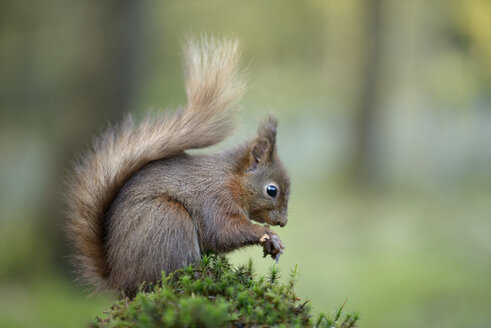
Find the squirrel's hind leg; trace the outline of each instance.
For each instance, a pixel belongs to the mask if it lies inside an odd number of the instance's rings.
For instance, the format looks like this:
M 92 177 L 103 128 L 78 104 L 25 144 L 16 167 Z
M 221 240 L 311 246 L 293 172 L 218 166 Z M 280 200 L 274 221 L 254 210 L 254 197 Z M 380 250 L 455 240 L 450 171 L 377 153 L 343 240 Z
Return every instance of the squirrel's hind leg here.
M 189 214 L 184 206 L 179 202 L 167 196 L 163 195 L 155 199 L 156 205 L 152 206 L 146 219 L 145 235 L 148 240 L 146 254 L 142 268 L 148 270 L 149 278 L 154 277 L 160 280 L 162 269 L 168 274 L 174 271 L 196 262 L 200 260 L 200 250 L 196 228 Z
M 149 201 L 135 205 L 125 211 L 121 211 L 119 217 L 110 219 L 116 220 L 115 224 L 131 221 L 134 223 L 121 233 L 122 229 L 117 229 L 119 234 L 118 238 L 122 243 L 114 240 L 114 244 L 119 246 L 116 252 L 112 252 L 112 264 L 111 280 L 116 283 L 116 288 L 123 289 L 127 295 L 134 295 L 143 282 L 148 285 L 160 280 L 163 270 L 167 274 L 200 260 L 200 251 L 197 232 L 194 224 L 189 214 L 183 205 L 177 201 L 165 195 L 160 195 Z M 111 248 L 111 241 L 109 241 L 108 247 Z

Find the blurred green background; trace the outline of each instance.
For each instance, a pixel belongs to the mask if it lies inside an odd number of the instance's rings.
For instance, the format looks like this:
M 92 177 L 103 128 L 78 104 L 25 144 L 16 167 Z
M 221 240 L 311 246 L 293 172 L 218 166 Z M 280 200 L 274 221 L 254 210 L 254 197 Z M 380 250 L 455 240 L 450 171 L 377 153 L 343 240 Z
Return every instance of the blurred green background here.
M 274 111 L 280 120 L 278 143 L 281 155 L 293 178 L 288 226 L 277 230 L 288 249 L 279 264 L 285 275 L 295 263 L 300 263 L 299 296 L 310 299 L 319 311 L 333 310 L 348 298 L 346 307 L 362 313 L 361 327 L 490 327 L 491 318 L 491 2 L 487 0 L 245 1 L 149 1 L 110 0 L 104 1 L 1 1 L 0 8 L 0 327 L 82 327 L 114 300 L 109 294 L 88 297 L 90 292 L 76 284 L 67 257 L 70 252 L 61 232 L 63 224 L 62 180 L 76 154 L 81 152 L 95 135 L 130 111 L 140 118 L 148 109 L 174 108 L 185 101 L 181 68 L 183 34 L 205 32 L 238 36 L 242 40 L 244 65 L 249 68 L 250 88 L 245 98 L 241 125 L 237 135 L 215 149 L 236 143 L 253 134 L 258 121 L 267 111 Z M 261 258 L 261 248 L 255 247 L 231 255 L 234 263 L 243 263 L 251 256 L 262 273 L 273 261 Z

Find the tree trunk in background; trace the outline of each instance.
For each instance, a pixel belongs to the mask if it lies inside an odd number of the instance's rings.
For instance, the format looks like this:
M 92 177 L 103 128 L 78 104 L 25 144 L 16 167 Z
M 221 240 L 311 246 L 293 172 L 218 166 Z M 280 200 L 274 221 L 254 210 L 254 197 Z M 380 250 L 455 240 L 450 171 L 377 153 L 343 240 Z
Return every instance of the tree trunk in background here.
M 101 53 L 101 59 L 99 66 L 102 71 L 102 78 L 94 95 L 99 107 L 106 106 L 101 110 L 110 115 L 110 119 L 119 119 L 121 115 L 129 111 L 131 106 L 136 86 L 138 57 L 141 47 L 140 42 L 142 38 L 142 1 L 122 0 L 113 0 L 108 3 L 103 1 L 103 11 L 100 18 L 101 30 L 104 36 L 99 45 Z
M 375 127 L 376 109 L 379 104 L 380 86 L 380 76 L 382 60 L 382 45 L 383 31 L 382 22 L 383 16 L 382 12 L 383 0 L 368 0 L 366 6 L 365 51 L 360 54 L 362 56 L 361 61 L 359 92 L 355 110 L 355 120 L 354 124 L 355 130 L 353 162 L 354 172 L 355 170 L 356 181 L 363 183 L 367 182 L 373 175 L 374 133 Z
M 141 48 L 140 43 L 142 36 L 142 1 L 120 0 L 110 1 L 92 1 L 87 9 L 88 23 L 81 33 L 83 40 L 86 45 L 79 56 L 81 61 L 89 60 L 78 67 L 80 75 L 74 90 L 82 93 L 81 97 L 74 97 L 77 102 L 77 110 L 83 113 L 91 113 L 91 117 L 86 117 L 89 129 L 106 124 L 108 120 L 112 121 L 117 120 L 130 109 L 131 104 L 136 85 L 138 56 Z
M 114 124 L 120 122 L 122 118 L 131 108 L 137 85 L 141 48 L 140 43 L 143 37 L 143 18 L 144 2 L 128 0 L 114 0 L 110 1 L 90 1 L 85 4 L 83 16 L 86 23 L 78 28 L 80 47 L 79 52 L 74 60 L 75 64 L 72 85 L 69 89 L 72 94 L 67 97 L 66 101 L 70 111 L 63 116 L 70 121 L 69 128 L 74 129 L 73 133 L 65 131 L 59 133 L 66 138 L 62 149 L 60 165 L 65 165 L 73 159 L 75 149 L 77 153 L 85 148 L 95 135 L 99 134 L 109 123 Z M 63 238 L 57 238 L 59 246 L 54 249 L 61 252 L 65 252 L 66 247 L 61 247 Z M 57 256 L 60 265 L 66 264 L 62 257 Z M 60 201 L 57 195 L 53 201 Z

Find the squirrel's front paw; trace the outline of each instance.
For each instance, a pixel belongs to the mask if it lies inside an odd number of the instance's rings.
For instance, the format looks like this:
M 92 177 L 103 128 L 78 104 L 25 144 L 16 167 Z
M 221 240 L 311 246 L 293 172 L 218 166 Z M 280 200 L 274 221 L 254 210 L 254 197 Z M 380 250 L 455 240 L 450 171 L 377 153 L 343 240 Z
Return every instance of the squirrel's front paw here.
M 269 255 L 278 262 L 279 258 L 280 255 L 284 253 L 285 246 L 283 244 L 277 234 L 273 233 L 274 232 L 270 232 L 265 234 L 260 238 L 260 243 L 263 247 L 264 258 L 268 255 Z

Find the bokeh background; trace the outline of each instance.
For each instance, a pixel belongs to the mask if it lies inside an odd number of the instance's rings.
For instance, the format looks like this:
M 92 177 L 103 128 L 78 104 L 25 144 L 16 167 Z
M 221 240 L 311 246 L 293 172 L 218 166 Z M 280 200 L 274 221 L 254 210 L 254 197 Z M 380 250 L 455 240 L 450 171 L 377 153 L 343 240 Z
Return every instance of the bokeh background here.
M 67 259 L 69 251 L 60 229 L 63 223 L 62 180 L 76 154 L 81 152 L 95 135 L 130 111 L 139 118 L 148 110 L 160 111 L 185 102 L 181 69 L 181 43 L 186 32 L 234 35 L 242 39 L 244 64 L 249 68 L 250 89 L 245 97 L 241 123 L 236 136 L 215 149 L 239 142 L 254 133 L 258 120 L 269 110 L 279 117 L 279 151 L 293 178 L 288 226 L 277 230 L 288 249 L 279 264 L 285 276 L 296 262 L 300 266 L 299 296 L 310 299 L 318 311 L 331 311 L 348 299 L 346 308 L 362 313 L 361 327 L 490 327 L 491 315 L 491 1 L 484 0 L 248 1 L 131 1 L 127 0 L 87 1 L 1 1 L 0 10 L 0 327 L 84 327 L 114 300 L 109 294 L 88 297 L 89 291 L 75 283 Z M 230 256 L 238 264 L 252 257 L 261 273 L 273 263 L 261 257 L 260 247 L 254 247 Z

